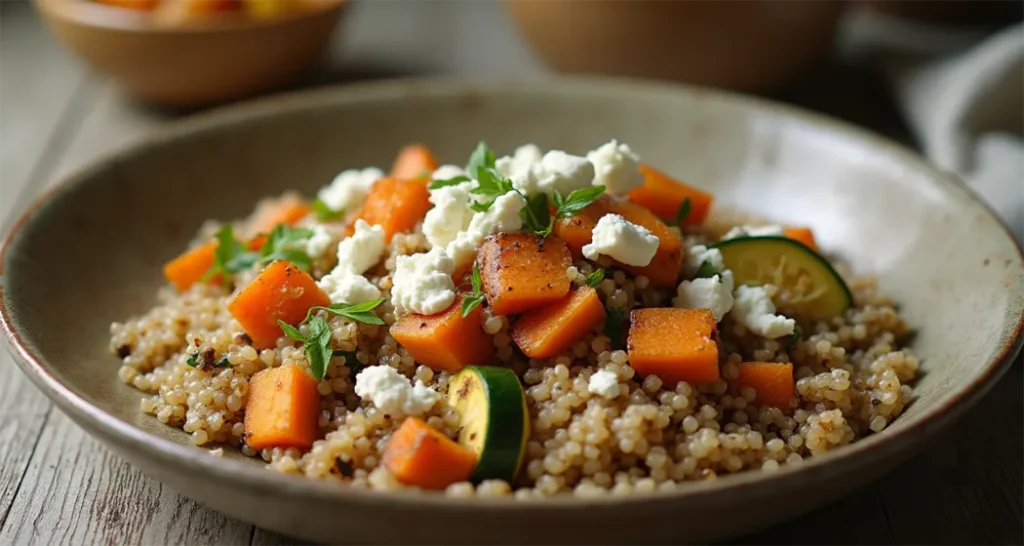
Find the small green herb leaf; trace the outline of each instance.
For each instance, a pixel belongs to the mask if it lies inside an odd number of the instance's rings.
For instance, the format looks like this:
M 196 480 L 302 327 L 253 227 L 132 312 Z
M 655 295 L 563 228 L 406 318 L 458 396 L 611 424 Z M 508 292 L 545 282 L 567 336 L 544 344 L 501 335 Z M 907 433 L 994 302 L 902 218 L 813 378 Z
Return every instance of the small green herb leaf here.
M 204 356 L 198 350 L 190 355 L 186 361 L 188 366 L 201 369 L 209 367 L 218 368 L 222 368 L 231 367 L 230 361 L 226 356 L 215 362 L 208 362 L 207 357 L 212 358 L 213 353 L 213 349 L 207 349 L 209 352 L 209 356 Z
M 476 212 L 483 212 L 489 209 L 493 204 L 495 200 L 494 199 L 484 202 L 473 202 L 469 204 L 470 209 Z
M 314 313 L 320 310 L 367 324 L 380 325 L 384 325 L 384 322 L 375 314 L 370 312 L 384 302 L 384 298 L 381 298 L 351 305 L 340 303 L 335 303 L 328 307 L 318 306 L 312 307 L 308 312 L 304 322 L 311 321 L 314 317 Z
M 296 341 L 305 342 L 306 338 L 299 329 L 288 324 L 281 320 L 278 321 L 279 326 L 285 334 L 289 338 Z
M 480 141 L 477 146 L 471 154 L 466 167 L 466 172 L 472 175 L 477 175 L 481 168 L 487 169 L 495 166 L 496 159 L 493 153 L 484 141 Z
M 267 264 L 279 259 L 290 261 L 302 270 L 308 270 L 312 261 L 309 255 L 299 245 L 312 236 L 314 231 L 304 228 L 293 228 L 284 224 L 278 224 L 271 232 L 260 251 L 260 264 Z
M 224 224 L 216 234 L 218 245 L 214 252 L 214 265 L 200 278 L 201 282 L 206 282 L 220 274 L 225 285 L 231 284 L 229 276 L 245 270 L 252 266 L 259 258 L 259 254 L 247 250 L 244 244 L 235 238 L 233 228 L 230 224 Z
M 666 221 L 667 225 L 681 227 L 689 216 L 691 212 L 692 206 L 691 200 L 687 196 L 683 201 L 677 211 L 675 219 L 671 221 Z
M 469 191 L 470 193 L 482 195 L 495 198 L 514 190 L 511 180 L 502 177 L 497 171 L 492 168 L 480 168 L 478 172 L 478 186 Z
M 305 350 L 312 374 L 318 381 L 323 379 L 326 373 L 328 364 L 333 352 L 331 345 L 331 329 L 326 320 L 318 316 L 313 316 L 308 325 L 310 334 L 305 343 Z
M 312 210 L 313 210 L 318 221 L 324 222 L 337 219 L 343 216 L 345 212 L 344 210 L 334 210 L 319 198 L 312 201 L 311 206 Z
M 624 311 L 617 308 L 607 308 L 607 313 L 604 332 L 610 339 L 613 350 L 620 350 L 626 348 L 626 341 L 627 319 Z
M 542 193 L 538 193 L 526 198 L 526 206 L 520 211 L 520 215 L 527 229 L 532 232 L 543 237 L 549 235 L 553 226 L 552 220 L 550 215 L 549 202 L 546 194 Z
M 482 303 L 485 298 L 482 292 L 482 277 L 477 263 L 474 261 L 471 279 L 472 292 L 468 295 L 464 297 L 462 304 L 462 316 L 467 317 L 474 308 Z
M 699 267 L 695 275 L 695 278 L 710 278 L 714 276 L 720 274 L 708 260 L 704 260 Z
M 189 356 L 187 360 L 187 365 L 194 368 L 199 366 L 198 358 L 201 352 L 197 351 Z
M 556 217 L 559 218 L 571 217 L 591 204 L 604 194 L 605 190 L 605 186 L 599 185 L 586 188 L 578 189 L 571 192 L 558 207 Z
M 440 179 L 431 181 L 428 185 L 428 189 L 433 190 L 442 188 L 444 187 L 453 186 L 472 180 L 467 176 L 463 175 L 459 175 L 452 178 L 446 179 Z
M 605 276 L 605 270 L 602 268 L 598 268 L 586 277 L 586 284 L 591 287 L 595 288 L 604 280 Z

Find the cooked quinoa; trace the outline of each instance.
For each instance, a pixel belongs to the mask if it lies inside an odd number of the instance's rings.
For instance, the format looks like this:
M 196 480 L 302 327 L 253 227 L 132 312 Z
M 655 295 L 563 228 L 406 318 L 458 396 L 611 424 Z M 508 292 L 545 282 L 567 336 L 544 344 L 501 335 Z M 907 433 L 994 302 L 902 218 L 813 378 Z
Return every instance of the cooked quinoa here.
M 495 346 L 494 361 L 478 363 L 509 368 L 521 379 L 530 426 L 520 469 L 512 482 L 494 479 L 452 482 L 444 492 L 451 496 L 512 496 L 524 499 L 571 493 L 580 496 L 616 495 L 672 490 L 692 480 L 711 480 L 720 475 L 751 470 L 771 472 L 886 429 L 912 399 L 919 358 L 902 346 L 911 331 L 890 299 L 878 291 L 874 278 L 857 276 L 841 263 L 830 261 L 849 288 L 853 304 L 840 315 L 820 320 L 797 319 L 797 335 L 771 339 L 755 334 L 728 312 L 716 327 L 720 380 L 701 384 L 664 382 L 658 375 L 643 375 L 631 367 L 629 351 L 600 324 L 552 359 L 527 359 L 509 334 L 516 316 L 494 316 L 485 301 L 479 321 Z M 144 393 L 139 410 L 191 435 L 192 443 L 220 453 L 226 445 L 263 460 L 274 470 L 380 490 L 408 488 L 383 465 L 385 449 L 403 420 L 386 414 L 356 393 L 354 367 L 387 366 L 447 397 L 451 373 L 420 364 L 388 331 L 398 318 L 390 297 L 398 258 L 431 250 L 421 222 L 410 231 L 393 236 L 380 261 L 363 275 L 381 292 L 383 302 L 373 310 L 384 327 L 320 312 L 330 328 L 330 346 L 334 352 L 316 389 L 319 395 L 318 437 L 309 449 L 272 447 L 256 450 L 246 444 L 245 414 L 252 377 L 264 369 L 293 366 L 310 372 L 309 358 L 300 343 L 282 335 L 274 347 L 259 350 L 228 308 L 229 301 L 261 272 L 258 264 L 234 275 L 229 284 L 196 282 L 181 292 L 170 285 L 159 289 L 156 306 L 141 316 L 111 325 L 110 350 L 121 359 L 120 379 Z M 676 289 L 653 287 L 650 278 L 611 266 L 594 288 L 608 311 L 672 307 Z M 792 362 L 796 397 L 788 408 L 756 405 L 756 389 L 735 385 L 742 362 Z M 430 427 L 455 440 L 461 423 L 458 411 L 441 401 L 419 415 Z M 675 229 L 685 251 L 719 240 L 708 228 L 689 226 Z M 584 287 L 599 265 L 579 256 L 565 272 L 574 287 Z M 329 252 L 312 259 L 308 270 L 317 280 L 335 269 L 337 258 Z M 597 395 L 590 387 L 590 378 L 601 370 L 619 385 Z M 781 314 L 787 307 L 787 290 L 765 286 Z M 251 233 L 259 212 L 233 225 L 239 233 Z M 213 222 L 200 231 L 192 248 L 207 242 L 218 226 Z M 330 229 L 331 249 L 344 237 L 344 229 Z M 320 222 L 310 213 L 295 225 L 310 227 Z M 270 207 L 282 199 L 271 199 L 260 207 Z M 354 353 L 356 363 L 339 352 Z M 308 336 L 308 324 L 297 328 Z

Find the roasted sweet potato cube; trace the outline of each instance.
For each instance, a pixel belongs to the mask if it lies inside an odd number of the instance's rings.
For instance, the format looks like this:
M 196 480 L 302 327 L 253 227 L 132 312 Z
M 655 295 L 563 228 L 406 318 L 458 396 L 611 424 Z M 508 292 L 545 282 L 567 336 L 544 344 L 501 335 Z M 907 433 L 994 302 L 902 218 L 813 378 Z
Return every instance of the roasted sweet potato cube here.
M 524 233 L 500 233 L 485 240 L 477 256 L 482 278 L 482 287 L 492 314 L 499 315 L 516 314 L 559 301 L 568 294 L 571 285 L 566 271 L 571 264 L 571 256 L 564 240 L 553 236 L 546 238 Z
M 488 365 L 493 359 L 495 349 L 492 336 L 482 329 L 482 307 L 478 305 L 465 317 L 461 316 L 463 296 L 459 296 L 451 307 L 439 314 L 429 315 L 410 314 L 401 318 L 392 325 L 390 331 L 395 340 L 407 350 L 416 361 L 437 371 L 456 372 L 469 365 Z
M 531 358 L 552 358 L 569 348 L 596 326 L 604 322 L 606 315 L 604 307 L 596 291 L 592 288 L 585 286 L 576 290 L 559 301 L 526 313 L 511 327 L 510 336 L 525 355 Z
M 718 347 L 714 339 L 716 323 L 710 309 L 648 308 L 632 310 L 627 346 L 630 364 L 640 375 L 656 375 L 670 386 L 683 380 L 693 384 L 713 382 L 719 379 Z
M 746 362 L 739 365 L 739 376 L 733 381 L 733 385 L 738 388 L 749 387 L 755 389 L 756 393 L 754 403 L 758 405 L 774 406 L 788 412 L 791 408 L 790 403 L 796 396 L 792 363 L 764 362 Z
M 292 263 L 284 260 L 277 260 L 268 265 L 252 282 L 241 290 L 228 304 L 228 310 L 253 340 L 253 346 L 260 349 L 274 347 L 277 340 L 283 333 L 278 323 L 279 320 L 291 325 L 296 325 L 302 321 L 311 307 L 331 305 L 330 298 L 317 284 L 311 276 Z
M 244 423 L 246 444 L 253 449 L 296 447 L 302 449 L 308 449 L 316 439 L 319 408 L 318 382 L 309 373 L 297 366 L 288 365 L 263 370 L 253 375 L 250 381 Z
M 677 181 L 648 165 L 641 165 L 640 170 L 646 179 L 644 185 L 631 191 L 629 195 L 630 200 L 645 207 L 662 218 L 675 221 L 680 208 L 686 199 L 690 199 L 690 212 L 683 221 L 683 225 L 699 225 L 703 223 L 713 202 L 713 195 Z
M 395 234 L 410 231 L 421 221 L 432 205 L 429 201 L 429 191 L 424 180 L 402 180 L 395 178 L 384 178 L 374 184 L 360 210 L 358 217 L 372 225 L 378 225 L 384 228 L 387 242 L 391 240 Z M 353 228 L 349 226 L 347 235 L 352 234 Z

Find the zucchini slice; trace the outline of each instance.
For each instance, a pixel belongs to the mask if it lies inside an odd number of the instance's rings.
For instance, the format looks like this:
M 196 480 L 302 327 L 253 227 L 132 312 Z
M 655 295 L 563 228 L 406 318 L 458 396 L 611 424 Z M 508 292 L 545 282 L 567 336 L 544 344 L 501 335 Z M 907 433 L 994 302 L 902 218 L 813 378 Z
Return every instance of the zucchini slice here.
M 450 379 L 447 400 L 449 405 L 460 411 L 460 424 L 458 432 L 458 442 L 478 455 L 478 462 L 471 479 L 475 482 L 487 479 L 502 479 L 513 483 L 521 465 L 530 428 L 530 424 L 525 395 L 518 377 L 508 368 L 489 366 L 468 366 Z
M 725 267 L 732 270 L 736 284 L 756 285 L 771 284 L 779 288 L 779 309 L 785 314 L 811 319 L 824 319 L 840 315 L 852 305 L 852 294 L 844 281 L 824 258 L 803 244 L 790 238 L 775 236 L 751 236 L 724 240 L 710 246 L 721 251 Z

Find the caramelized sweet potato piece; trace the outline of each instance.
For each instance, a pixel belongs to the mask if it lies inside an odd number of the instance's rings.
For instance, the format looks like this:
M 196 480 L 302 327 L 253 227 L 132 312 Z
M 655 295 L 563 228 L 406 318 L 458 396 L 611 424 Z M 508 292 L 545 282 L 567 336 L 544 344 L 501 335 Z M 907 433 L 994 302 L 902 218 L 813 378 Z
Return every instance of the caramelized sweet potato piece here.
M 507 315 L 516 314 L 559 301 L 569 293 L 570 281 L 566 272 L 571 263 L 571 256 L 564 240 L 553 236 L 543 239 L 536 235 L 521 233 L 501 233 L 487 238 L 481 247 L 477 257 L 482 277 L 482 288 L 492 313 L 496 315 Z
M 393 165 L 390 176 L 402 180 L 427 180 L 438 167 L 438 163 L 430 150 L 422 144 L 411 144 L 401 149 Z
M 477 457 L 473 452 L 443 435 L 418 418 L 408 417 L 392 435 L 383 456 L 383 465 L 402 483 L 432 490 L 442 490 L 451 484 L 469 480 L 476 466 Z
M 463 297 L 459 296 L 453 305 L 443 312 L 433 315 L 424 315 L 412 314 L 402 317 L 391 326 L 390 331 L 395 340 L 409 352 L 416 361 L 437 371 L 457 372 L 466 366 L 474 364 L 485 365 L 492 361 L 495 349 L 491 335 L 484 332 L 482 325 L 482 307 L 478 305 L 466 317 L 462 317 L 462 305 Z
M 184 291 L 200 280 L 215 263 L 215 251 L 219 244 L 218 241 L 214 240 L 189 250 L 168 263 L 164 267 L 164 273 L 167 280 L 179 291 Z M 218 275 L 208 282 L 215 284 L 221 282 L 221 277 Z
M 316 439 L 319 408 L 318 382 L 308 373 L 299 367 L 289 365 L 260 371 L 250 378 L 244 423 L 246 444 L 256 450 L 273 447 L 308 449 Z
M 228 304 L 228 310 L 253 340 L 253 346 L 259 349 L 274 347 L 278 338 L 283 334 L 277 320 L 294 325 L 302 321 L 311 307 L 331 305 L 329 297 L 317 284 L 311 276 L 290 262 L 283 260 L 276 260 L 270 264 L 248 285 L 239 292 Z
M 573 345 L 583 336 L 605 320 L 606 314 L 604 307 L 596 291 L 592 288 L 585 286 L 576 290 L 559 301 L 526 313 L 511 327 L 510 336 L 525 355 L 531 358 L 553 358 Z
M 773 406 L 788 412 L 791 408 L 790 403 L 796 394 L 792 363 L 762 362 L 747 362 L 739 364 L 739 375 L 733 383 L 736 387 L 750 387 L 756 390 L 755 404 Z
M 713 382 L 719 379 L 718 349 L 713 337 L 717 326 L 710 309 L 650 308 L 632 310 L 627 345 L 630 365 L 641 375 L 656 375 L 670 386 L 683 380 L 693 384 Z
M 257 235 L 269 233 L 279 224 L 293 225 L 311 212 L 311 206 L 296 194 L 288 193 L 275 201 L 261 205 L 257 210 L 249 226 L 249 234 L 255 238 L 253 241 L 263 239 Z
M 386 234 L 386 241 L 390 242 L 395 234 L 412 230 L 423 218 L 432 205 L 429 201 L 429 192 L 424 182 L 415 180 L 400 180 L 396 178 L 385 178 L 376 182 L 371 189 L 359 213 L 359 217 L 370 224 L 382 226 Z M 351 234 L 352 229 L 350 225 L 347 236 Z
M 713 196 L 710 194 L 677 181 L 648 165 L 642 164 L 639 169 L 646 179 L 644 185 L 631 191 L 628 197 L 634 202 L 645 207 L 662 218 L 670 220 L 675 220 L 681 206 L 686 199 L 690 199 L 690 212 L 683 221 L 683 225 L 699 225 L 703 223 L 713 202 Z
M 800 227 L 792 227 L 784 229 L 784 235 L 789 238 L 797 241 L 803 244 L 818 253 L 818 248 L 812 231 L 808 228 Z

